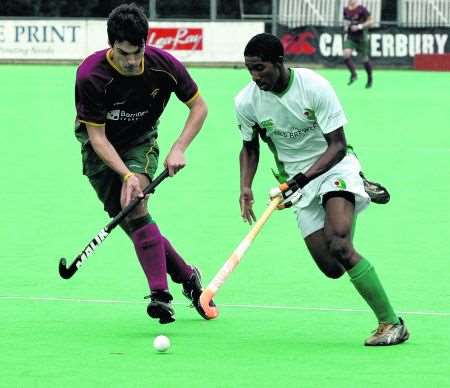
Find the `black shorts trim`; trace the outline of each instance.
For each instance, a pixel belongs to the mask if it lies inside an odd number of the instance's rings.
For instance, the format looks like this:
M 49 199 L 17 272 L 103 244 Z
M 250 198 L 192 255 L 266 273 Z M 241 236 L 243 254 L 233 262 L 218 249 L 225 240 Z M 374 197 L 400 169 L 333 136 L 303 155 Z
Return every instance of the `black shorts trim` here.
M 324 195 L 322 201 L 322 205 L 325 209 L 326 203 L 327 201 L 332 198 L 338 197 L 343 198 L 347 200 L 353 204 L 354 207 L 355 205 L 355 194 L 351 192 L 347 191 L 332 191 L 325 194 Z

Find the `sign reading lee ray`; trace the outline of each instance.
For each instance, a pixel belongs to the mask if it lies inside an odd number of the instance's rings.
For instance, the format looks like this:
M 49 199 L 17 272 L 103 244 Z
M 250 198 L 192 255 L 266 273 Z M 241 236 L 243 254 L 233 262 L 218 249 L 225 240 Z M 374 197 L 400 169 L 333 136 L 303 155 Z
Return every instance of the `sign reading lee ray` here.
M 194 50 L 199 51 L 203 50 L 203 28 L 198 28 L 180 27 L 176 28 L 156 27 L 150 27 L 148 35 L 147 44 L 166 50 Z
M 412 66 L 415 54 L 443 54 L 450 53 L 450 28 L 402 28 L 389 26 L 369 29 L 370 53 L 371 60 L 376 64 L 391 65 Z M 342 64 L 343 46 L 345 38 L 341 28 L 325 27 L 308 27 L 291 29 L 281 26 L 279 35 L 284 46 L 286 57 L 291 61 L 303 63 L 314 62 L 332 66 Z

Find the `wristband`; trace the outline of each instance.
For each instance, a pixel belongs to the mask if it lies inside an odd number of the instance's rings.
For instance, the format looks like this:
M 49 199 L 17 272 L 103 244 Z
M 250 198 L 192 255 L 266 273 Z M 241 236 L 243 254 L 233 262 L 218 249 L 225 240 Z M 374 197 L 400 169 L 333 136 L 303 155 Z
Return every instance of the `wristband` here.
M 125 174 L 123 178 L 123 182 L 126 182 L 130 177 L 135 175 L 136 174 L 132 172 L 128 172 L 130 173 Z
M 363 25 L 361 24 L 359 24 L 358 27 L 360 30 L 363 30 Z
M 297 183 L 300 188 L 301 189 L 310 182 L 310 179 L 307 177 L 302 173 L 299 173 L 293 177 L 293 180 Z

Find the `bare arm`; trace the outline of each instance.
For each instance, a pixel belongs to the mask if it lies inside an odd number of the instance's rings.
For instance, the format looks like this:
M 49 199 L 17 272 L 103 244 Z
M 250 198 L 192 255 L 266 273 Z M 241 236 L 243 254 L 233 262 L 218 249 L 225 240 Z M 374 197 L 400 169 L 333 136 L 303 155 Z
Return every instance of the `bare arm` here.
M 184 127 L 180 135 L 171 148 L 165 160 L 164 164 L 168 169 L 171 177 L 186 165 L 186 162 L 184 153 L 194 138 L 201 129 L 206 118 L 208 109 L 206 104 L 202 97 L 199 96 L 187 104 L 186 104 L 190 110 L 188 117 L 186 120 Z
M 345 157 L 346 153 L 347 146 L 343 127 L 341 127 L 329 133 L 324 135 L 327 142 L 328 146 L 326 150 L 321 156 L 304 174 L 309 181 L 326 172 L 335 165 L 341 160 Z
M 86 124 L 88 134 L 90 143 L 92 147 L 95 152 L 104 162 L 110 168 L 123 178 L 126 175 L 130 172 L 128 168 L 122 160 L 114 147 L 109 141 L 106 136 L 105 131 L 105 126 L 93 126 Z
M 369 15 L 366 21 L 362 23 L 355 25 L 351 26 L 352 31 L 362 30 L 366 28 L 368 28 L 372 26 L 374 21 L 373 22 L 373 17 L 370 15 Z
M 259 140 L 257 136 L 255 139 L 249 142 L 244 142 L 240 154 L 240 197 L 239 199 L 241 211 L 241 216 L 245 222 L 249 222 L 250 225 L 256 218 L 252 208 L 254 200 L 252 190 L 251 188 L 254 177 L 256 173 L 259 161 Z
M 368 28 L 372 26 L 374 22 L 373 18 L 370 14 L 367 19 L 364 23 L 361 23 L 362 28 L 365 29 L 363 28 Z

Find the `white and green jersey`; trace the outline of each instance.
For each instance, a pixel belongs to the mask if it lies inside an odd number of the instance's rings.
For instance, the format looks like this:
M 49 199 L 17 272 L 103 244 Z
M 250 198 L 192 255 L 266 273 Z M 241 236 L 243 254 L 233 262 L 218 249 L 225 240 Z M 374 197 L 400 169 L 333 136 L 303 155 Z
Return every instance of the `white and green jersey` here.
M 339 128 L 347 123 L 343 109 L 332 87 L 327 80 L 312 70 L 302 68 L 290 69 L 290 78 L 286 90 L 279 94 L 260 90 L 254 82 L 249 83 L 235 98 L 235 106 L 239 127 L 244 141 L 249 141 L 259 134 L 268 145 L 274 156 L 282 181 L 300 172 L 304 172 L 325 152 L 327 145 L 324 135 Z

